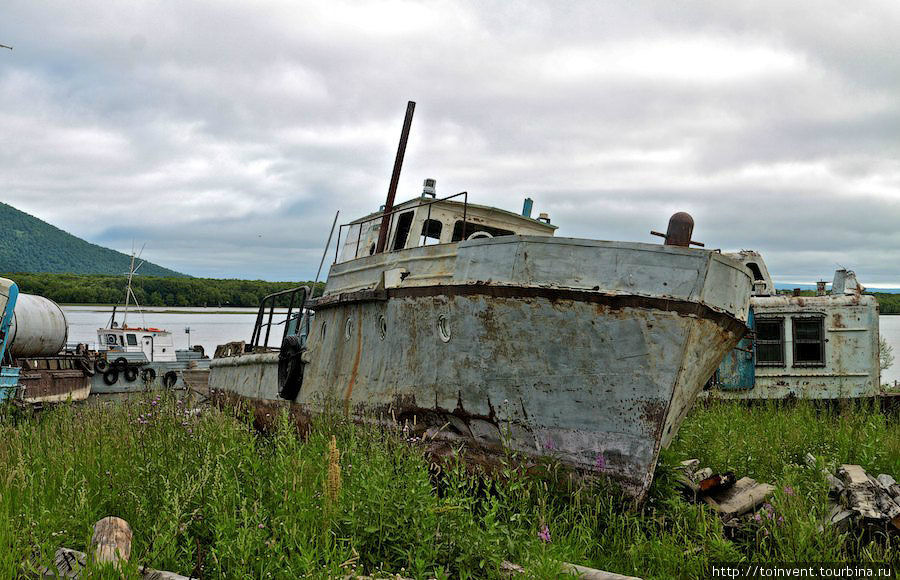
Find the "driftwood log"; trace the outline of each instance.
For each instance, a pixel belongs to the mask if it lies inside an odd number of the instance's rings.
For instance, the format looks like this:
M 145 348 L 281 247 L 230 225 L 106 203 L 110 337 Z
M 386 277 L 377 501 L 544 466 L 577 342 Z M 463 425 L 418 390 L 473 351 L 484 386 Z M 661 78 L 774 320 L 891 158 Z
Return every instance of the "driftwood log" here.
M 900 488 L 891 476 L 882 473 L 876 479 L 867 474 L 860 465 L 844 464 L 838 468 L 835 479 L 839 482 L 840 486 L 835 485 L 829 480 L 832 493 L 836 493 L 841 505 L 835 507 L 829 517 L 829 523 L 845 530 L 853 523 L 871 528 L 884 528 L 890 531 L 900 530 L 900 501 L 893 499 L 900 496 Z

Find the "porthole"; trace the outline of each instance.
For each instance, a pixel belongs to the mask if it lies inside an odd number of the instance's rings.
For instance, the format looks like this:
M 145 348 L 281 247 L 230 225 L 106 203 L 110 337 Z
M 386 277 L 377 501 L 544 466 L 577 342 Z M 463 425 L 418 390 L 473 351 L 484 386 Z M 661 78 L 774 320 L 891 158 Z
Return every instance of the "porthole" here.
M 352 318 L 348 317 L 346 321 L 345 328 L 345 340 L 349 341 L 351 339 L 352 331 Z
M 444 343 L 449 342 L 451 337 L 449 320 L 444 314 L 438 316 L 437 323 L 437 328 L 438 334 L 440 338 Z
M 385 317 L 382 314 L 379 318 L 379 331 L 380 337 L 383 341 L 385 339 L 387 330 L 387 325 Z

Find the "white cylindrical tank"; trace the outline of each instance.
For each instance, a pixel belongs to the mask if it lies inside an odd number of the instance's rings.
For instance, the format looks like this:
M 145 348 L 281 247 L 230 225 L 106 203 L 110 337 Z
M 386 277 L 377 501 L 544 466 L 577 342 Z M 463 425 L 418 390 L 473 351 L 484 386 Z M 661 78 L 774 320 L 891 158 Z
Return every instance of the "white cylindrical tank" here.
M 8 350 L 13 358 L 21 358 L 56 355 L 64 349 L 67 340 L 68 326 L 64 312 L 58 304 L 47 298 L 26 294 L 19 294 L 14 310 L 14 315 L 9 333 Z

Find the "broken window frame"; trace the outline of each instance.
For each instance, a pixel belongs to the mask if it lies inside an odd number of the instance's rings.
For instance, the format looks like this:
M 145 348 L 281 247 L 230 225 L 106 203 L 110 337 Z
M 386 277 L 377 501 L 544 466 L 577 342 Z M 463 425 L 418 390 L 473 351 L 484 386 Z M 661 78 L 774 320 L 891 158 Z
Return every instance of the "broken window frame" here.
M 755 366 L 760 367 L 784 367 L 786 363 L 785 358 L 785 336 L 784 327 L 785 321 L 784 317 L 757 317 L 755 321 L 755 337 L 754 341 L 755 359 Z M 759 345 L 779 345 L 780 360 L 774 361 L 761 360 L 759 352 Z M 778 325 L 779 333 L 778 339 L 760 339 L 758 330 L 761 323 L 764 324 L 770 323 Z
M 408 211 L 399 214 L 395 231 L 393 243 L 391 247 L 393 251 L 401 250 L 405 248 L 407 243 L 409 234 L 412 228 L 412 224 L 415 211 Z
M 454 227 L 451 239 L 451 243 L 467 240 L 470 235 L 479 232 L 489 233 L 491 237 L 499 237 L 511 235 L 516 235 L 515 231 L 495 227 L 468 221 L 458 220 L 454 222 Z
M 825 352 L 825 340 L 824 315 L 806 315 L 792 317 L 793 360 L 792 367 L 826 367 Z M 809 359 L 800 361 L 798 358 L 798 346 L 806 344 L 818 344 L 818 356 L 816 360 Z M 814 339 L 806 338 L 798 338 L 798 327 L 804 323 L 811 323 L 815 324 L 818 331 L 818 338 Z
M 430 240 L 434 240 L 434 243 L 441 244 L 441 238 L 443 223 L 437 219 L 431 218 L 423 220 L 420 236 L 420 245 L 428 245 Z

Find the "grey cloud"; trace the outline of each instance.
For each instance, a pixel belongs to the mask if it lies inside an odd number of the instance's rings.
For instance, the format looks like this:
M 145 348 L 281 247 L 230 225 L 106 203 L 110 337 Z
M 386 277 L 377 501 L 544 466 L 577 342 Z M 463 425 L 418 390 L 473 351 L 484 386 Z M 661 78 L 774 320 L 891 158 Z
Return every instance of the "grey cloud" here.
M 893 56 L 900 11 L 893 2 L 759 3 L 738 6 L 716 2 L 624 2 L 529 2 L 345 3 L 163 3 L 53 5 L 16 1 L 7 6 L 0 40 L 17 48 L 0 56 L 0 132 L 4 135 L 3 200 L 90 240 L 124 250 L 146 239 L 148 259 L 196 275 L 297 279 L 313 277 L 335 209 L 348 220 L 376 209 L 384 197 L 406 99 L 419 105 L 401 182 L 401 198 L 417 194 L 423 177 L 436 177 L 441 194 L 469 190 L 473 200 L 517 210 L 526 194 L 560 226 L 559 235 L 654 241 L 646 231 L 663 228 L 671 212 L 687 209 L 697 218 L 697 237 L 719 248 L 761 248 L 776 278 L 804 281 L 828 275 L 836 262 L 855 268 L 865 284 L 899 284 L 894 227 L 899 217 L 900 60 Z

